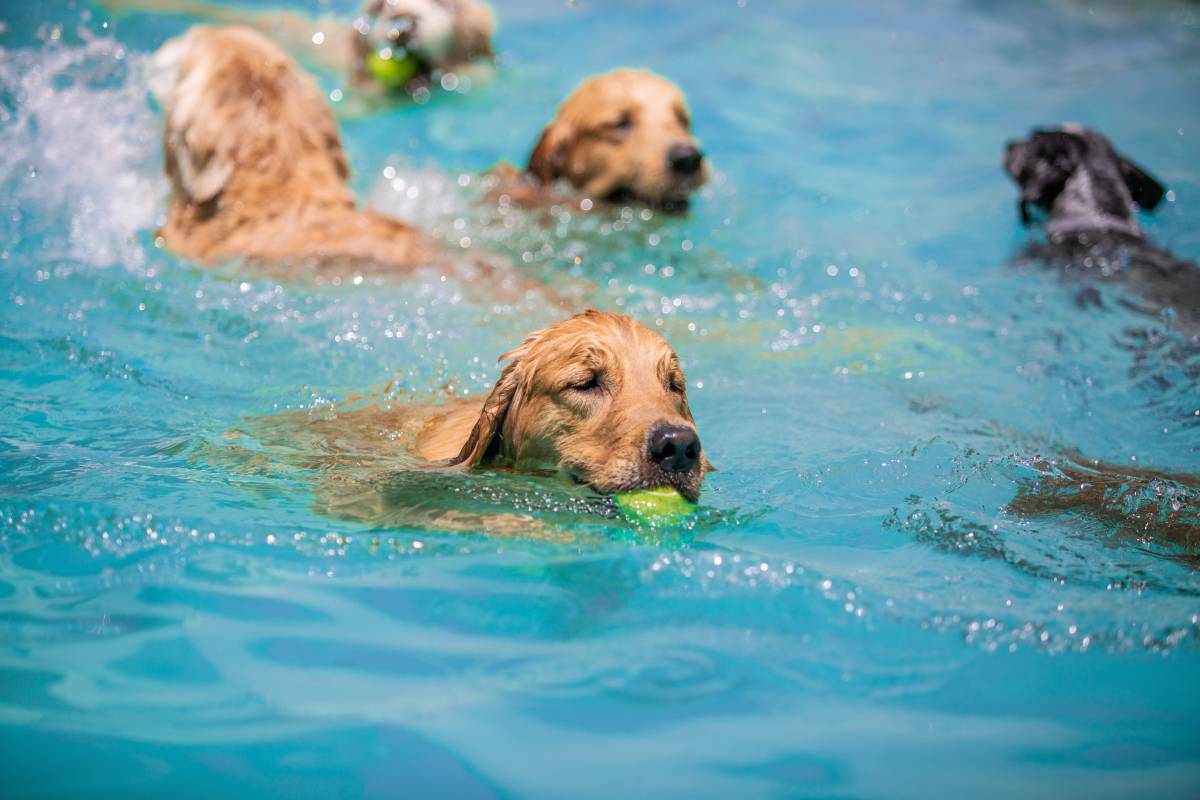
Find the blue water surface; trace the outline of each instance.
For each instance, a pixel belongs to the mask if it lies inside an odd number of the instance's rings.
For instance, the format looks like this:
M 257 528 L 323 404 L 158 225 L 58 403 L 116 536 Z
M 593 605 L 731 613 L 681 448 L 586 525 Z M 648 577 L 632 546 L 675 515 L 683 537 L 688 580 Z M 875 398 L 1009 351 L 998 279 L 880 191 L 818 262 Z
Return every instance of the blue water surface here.
M 683 796 L 688 797 L 1194 797 L 1200 794 L 1200 585 L 1196 542 L 1086 509 L 1032 514 L 1013 503 L 1065 460 L 1184 471 L 1200 466 L 1200 354 L 1165 320 L 1130 308 L 1117 285 L 1082 306 L 1072 285 L 1015 259 L 1027 238 L 999 162 L 1004 142 L 1037 125 L 1076 120 L 1099 128 L 1173 190 L 1144 229 L 1183 257 L 1200 258 L 1200 14 L 1193 3 L 976 2 L 543 2 L 502 0 L 496 76 L 488 83 L 341 122 L 357 193 L 376 207 L 415 221 L 452 247 L 508 260 L 531 276 L 574 288 L 580 303 L 624 311 L 661 330 L 681 354 L 704 446 L 715 464 L 696 525 L 673 536 L 645 536 L 554 505 L 551 481 L 478 474 L 471 490 L 544 521 L 537 539 L 453 534 L 330 513 L 311 474 L 247 434 L 253 418 L 336 401 L 389 384 L 419 399 L 490 388 L 499 354 L 562 313 L 548 304 L 492 305 L 453 283 L 286 284 L 239 269 L 203 270 L 155 246 L 168 190 L 161 171 L 161 120 L 142 83 L 147 54 L 190 22 L 174 15 L 119 18 L 79 2 L 6 3 L 0 10 L 0 788 L 3 797 Z M 498 215 L 477 203 L 478 174 L 503 158 L 521 162 L 559 100 L 584 77 L 617 65 L 649 66 L 684 88 L 715 175 L 684 216 L 631 209 Z M 1196 488 L 1160 479 L 1134 501 L 1196 520 Z M 310 8 L 351 15 L 353 2 Z

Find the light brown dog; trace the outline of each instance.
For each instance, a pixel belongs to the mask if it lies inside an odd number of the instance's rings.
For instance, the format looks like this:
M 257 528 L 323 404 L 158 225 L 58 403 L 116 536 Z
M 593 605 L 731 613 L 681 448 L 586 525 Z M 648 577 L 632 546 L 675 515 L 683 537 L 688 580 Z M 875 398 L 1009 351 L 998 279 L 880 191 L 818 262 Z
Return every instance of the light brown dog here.
M 684 207 L 691 193 L 706 181 L 709 167 L 691 130 L 691 118 L 682 92 L 672 82 L 649 71 L 621 69 L 585 80 L 561 105 L 555 118 L 544 129 L 523 174 L 510 167 L 497 169 L 499 184 L 493 194 L 505 195 L 518 204 L 531 205 L 559 179 L 567 181 L 574 190 L 593 201 L 637 201 L 670 208 Z
M 415 453 L 435 465 L 445 467 L 469 467 L 487 463 L 509 466 L 519 471 L 554 469 L 605 494 L 669 485 L 695 502 L 705 474 L 711 467 L 703 451 L 687 401 L 685 378 L 675 353 L 661 336 L 627 316 L 590 310 L 530 335 L 519 347 L 500 357 L 508 363 L 487 399 L 456 401 L 426 415 L 413 440 Z
M 695 501 L 710 465 L 701 448 L 677 355 L 658 334 L 625 315 L 588 311 L 528 336 L 520 346 L 501 357 L 508 362 L 488 396 L 457 397 L 441 403 L 404 401 L 389 391 L 385 397 L 362 397 L 316 409 L 258 417 L 224 435 L 220 445 L 203 447 L 197 454 L 235 473 L 245 473 L 257 490 L 264 474 L 277 473 L 314 481 L 313 508 L 328 516 L 353 519 L 380 528 L 418 528 L 562 540 L 574 540 L 575 531 L 530 515 L 529 487 L 509 473 L 559 476 L 604 494 L 668 485 Z M 547 513 L 590 512 L 594 498 L 586 494 L 546 492 Z M 472 467 L 487 467 L 486 483 L 464 473 Z
M 180 255 L 209 264 L 237 257 L 265 266 L 311 267 L 323 272 L 404 271 L 433 261 L 439 249 L 407 224 L 358 208 L 346 184 L 349 168 L 332 115 L 313 79 L 299 70 L 291 59 L 261 34 L 240 27 L 198 27 L 164 45 L 155 56 L 152 82 L 166 112 L 164 151 L 171 192 L 167 222 L 159 232 L 167 247 Z
M 463 469 L 484 466 L 530 473 L 555 473 L 605 494 L 669 485 L 693 501 L 698 497 L 705 474 L 712 468 L 701 447 L 678 357 L 659 334 L 623 314 L 588 311 L 534 333 L 499 360 L 509 361 L 487 397 L 460 397 L 444 403 L 376 402 L 350 409 L 335 407 L 302 414 L 283 414 L 282 425 L 271 423 L 267 437 L 280 444 L 302 432 L 306 451 L 315 444 L 331 456 L 361 463 L 391 456 L 391 469 L 402 467 L 430 470 Z

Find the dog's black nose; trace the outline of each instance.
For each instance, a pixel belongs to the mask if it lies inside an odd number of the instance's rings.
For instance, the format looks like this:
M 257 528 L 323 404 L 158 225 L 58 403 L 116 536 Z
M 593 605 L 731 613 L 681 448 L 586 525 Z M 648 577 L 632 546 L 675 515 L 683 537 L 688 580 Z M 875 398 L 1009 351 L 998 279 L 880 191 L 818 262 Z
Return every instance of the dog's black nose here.
M 697 433 L 693 428 L 677 425 L 659 424 L 651 432 L 647 446 L 649 459 L 666 472 L 688 472 L 695 466 L 700 457 L 701 447 Z
M 668 150 L 667 158 L 670 169 L 673 173 L 683 176 L 695 175 L 700 170 L 703 158 L 703 154 L 693 145 L 675 145 Z

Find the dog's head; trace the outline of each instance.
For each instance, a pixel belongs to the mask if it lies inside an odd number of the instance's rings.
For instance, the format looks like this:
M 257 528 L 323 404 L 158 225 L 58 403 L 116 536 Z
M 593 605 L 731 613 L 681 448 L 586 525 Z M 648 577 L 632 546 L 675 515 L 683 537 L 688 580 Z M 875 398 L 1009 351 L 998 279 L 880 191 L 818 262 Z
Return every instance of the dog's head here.
M 208 206 L 207 215 L 220 207 L 214 202 L 231 192 L 248 208 L 287 200 L 344 204 L 350 200 L 344 185 L 350 170 L 340 142 L 336 121 L 313 77 L 301 71 L 289 56 L 263 34 L 241 26 L 198 26 L 164 44 L 151 60 L 151 85 L 165 107 L 164 147 L 165 167 L 175 196 L 194 206 Z
M 359 59 L 364 62 L 370 54 L 386 49 L 407 51 L 416 56 L 425 74 L 476 59 L 493 57 L 491 41 L 495 26 L 493 15 L 487 6 L 476 0 L 367 0 L 354 26 L 359 35 L 356 40 Z
M 521 468 L 555 468 L 605 494 L 669 485 L 695 502 L 706 472 L 712 468 L 704 454 L 687 400 L 685 378 L 675 353 L 662 337 L 627 316 L 590 310 L 530 335 L 518 348 L 500 358 L 509 361 L 488 398 L 464 446 L 445 466 L 469 467 L 494 458 Z
M 1058 129 L 1035 129 L 1028 140 L 1008 142 L 1004 162 L 1005 169 L 1021 188 L 1019 208 L 1023 224 L 1029 225 L 1032 221 L 1031 208 L 1038 208 L 1049 214 L 1048 229 L 1111 229 L 1138 233 L 1133 204 L 1149 210 L 1157 206 L 1166 191 L 1161 183 L 1139 166 L 1116 151 L 1103 135 L 1081 126 L 1066 125 Z
M 707 176 L 708 167 L 691 129 L 691 120 L 682 92 L 669 80 L 644 70 L 619 70 L 584 81 L 562 104 L 555 118 L 544 130 L 529 160 L 528 171 L 546 183 L 563 177 L 581 191 L 598 199 L 632 198 L 659 205 L 682 205 Z

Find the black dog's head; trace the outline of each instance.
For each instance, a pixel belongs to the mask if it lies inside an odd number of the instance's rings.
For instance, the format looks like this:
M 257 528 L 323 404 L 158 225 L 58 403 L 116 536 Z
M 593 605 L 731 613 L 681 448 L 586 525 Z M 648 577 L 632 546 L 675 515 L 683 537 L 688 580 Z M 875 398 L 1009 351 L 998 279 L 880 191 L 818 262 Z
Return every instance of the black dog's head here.
M 1056 130 L 1035 129 L 1027 140 L 1008 143 L 1004 163 L 1005 169 L 1021 188 L 1019 209 L 1024 225 L 1031 224 L 1030 206 L 1040 208 L 1049 215 L 1048 230 L 1112 229 L 1139 234 L 1134 212 L 1134 204 L 1148 210 L 1157 206 L 1164 194 L 1164 186 L 1139 166 L 1117 152 L 1103 135 L 1080 126 L 1066 125 Z

